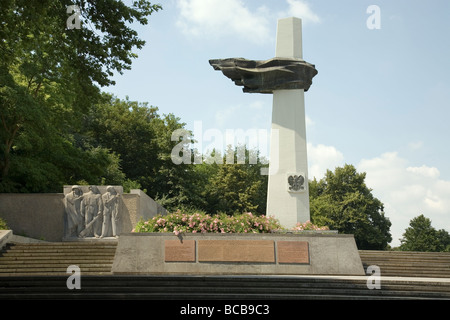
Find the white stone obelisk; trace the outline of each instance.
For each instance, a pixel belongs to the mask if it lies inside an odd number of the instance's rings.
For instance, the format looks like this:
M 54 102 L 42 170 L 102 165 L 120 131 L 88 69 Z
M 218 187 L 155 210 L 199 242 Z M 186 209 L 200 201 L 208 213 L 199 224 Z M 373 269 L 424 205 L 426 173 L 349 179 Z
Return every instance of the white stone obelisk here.
M 310 219 L 308 180 L 308 171 L 305 114 L 304 89 L 291 89 L 289 90 L 274 90 L 273 97 L 269 175 L 268 180 L 267 215 L 271 215 L 278 219 L 284 228 L 293 228 L 298 221 L 302 223 Z M 278 20 L 276 44 L 276 57 L 285 58 L 303 59 L 302 50 L 302 28 L 301 19 L 292 17 Z

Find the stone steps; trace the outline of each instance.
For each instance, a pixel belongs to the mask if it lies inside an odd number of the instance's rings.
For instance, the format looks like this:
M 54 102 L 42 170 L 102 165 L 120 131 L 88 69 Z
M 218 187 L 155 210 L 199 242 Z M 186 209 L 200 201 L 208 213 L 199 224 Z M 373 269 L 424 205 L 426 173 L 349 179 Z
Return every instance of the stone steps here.
M 444 252 L 433 253 L 429 252 L 410 252 L 388 251 L 379 251 L 359 250 L 361 260 L 365 269 L 371 265 L 377 265 L 380 269 L 382 276 L 424 277 L 450 278 L 450 252 Z
M 426 254 L 380 251 L 359 251 L 364 266 L 377 265 L 381 268 L 381 289 L 369 289 L 367 285 L 367 277 L 259 276 L 189 276 L 113 275 L 111 271 L 117 241 L 93 241 L 88 242 L 38 243 L 28 244 L 9 243 L 0 253 L 0 299 L 37 299 L 41 300 L 62 299 L 103 299 L 138 300 L 142 299 L 165 300 L 213 300 L 217 299 L 236 300 L 289 300 L 293 299 L 316 300 L 348 300 L 443 299 L 450 300 L 450 275 L 446 276 L 449 263 L 450 254 Z M 68 289 L 66 283 L 69 276 L 66 269 L 70 265 L 77 265 L 81 270 L 81 289 Z M 400 276 L 413 278 L 385 278 L 389 276 Z M 426 277 L 430 280 L 420 279 L 416 277 Z
M 127 300 L 152 299 L 156 300 L 237 299 L 267 300 L 308 299 L 314 300 L 333 299 L 371 299 L 450 299 L 450 282 L 436 282 L 383 280 L 381 290 L 369 290 L 365 279 L 344 279 L 312 277 L 290 276 L 281 277 L 277 276 L 134 276 L 117 275 L 93 276 L 82 276 L 80 281 L 81 285 L 81 290 L 69 290 L 66 286 L 67 275 L 65 276 L 0 277 L 0 299 L 116 299 Z
M 0 275 L 49 275 L 53 274 L 58 275 L 67 275 L 67 268 L 72 265 L 76 265 L 82 270 L 83 274 L 111 274 L 111 269 L 117 244 L 117 241 L 103 241 L 82 242 L 59 242 L 53 243 L 49 242 L 41 243 L 8 243 L 0 253 Z

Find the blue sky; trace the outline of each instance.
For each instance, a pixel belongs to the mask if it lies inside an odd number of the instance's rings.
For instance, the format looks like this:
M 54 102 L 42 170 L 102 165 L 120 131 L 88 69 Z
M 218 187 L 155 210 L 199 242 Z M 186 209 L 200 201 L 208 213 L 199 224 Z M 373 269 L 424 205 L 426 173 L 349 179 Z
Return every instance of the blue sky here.
M 208 59 L 238 57 L 259 60 L 274 58 L 277 19 L 292 16 L 300 17 L 303 22 L 303 56 L 306 61 L 315 64 L 318 72 L 309 91 L 305 95 L 308 149 L 309 177 L 322 178 L 327 170 L 346 163 L 355 165 L 359 172 L 367 172 L 366 184 L 385 205 L 385 213 L 392 223 L 393 246 L 398 245 L 402 234 L 412 218 L 422 214 L 431 219 L 434 228 L 450 230 L 450 150 L 449 146 L 450 90 L 450 2 L 446 0 L 419 1 L 409 0 L 346 0 L 342 1 L 320 0 L 169 0 L 160 2 L 164 9 L 151 16 L 149 26 L 135 26 L 147 43 L 129 71 L 115 77 L 116 85 L 105 89 L 119 97 L 148 103 L 159 108 L 161 114 L 173 113 L 192 130 L 197 122 L 197 139 L 203 139 L 203 145 L 208 145 L 207 134 L 211 130 L 225 134 L 227 130 L 247 129 L 270 130 L 272 95 L 246 93 L 209 65 Z M 380 10 L 380 29 L 369 29 L 366 23 L 373 13 L 366 10 L 371 5 L 377 5 Z M 267 147 L 260 141 L 261 149 Z

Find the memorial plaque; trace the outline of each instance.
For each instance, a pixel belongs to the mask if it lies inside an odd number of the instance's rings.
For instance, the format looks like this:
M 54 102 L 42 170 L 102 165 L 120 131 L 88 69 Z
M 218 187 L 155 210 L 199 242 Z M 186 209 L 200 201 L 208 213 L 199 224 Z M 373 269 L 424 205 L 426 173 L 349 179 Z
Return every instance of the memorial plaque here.
M 198 240 L 198 262 L 250 262 L 273 263 L 275 262 L 274 244 L 274 240 Z
M 195 240 L 185 240 L 181 242 L 180 240 L 165 240 L 165 262 L 196 262 L 195 251 Z
M 278 263 L 290 263 L 309 264 L 309 246 L 307 241 L 277 241 L 277 253 Z

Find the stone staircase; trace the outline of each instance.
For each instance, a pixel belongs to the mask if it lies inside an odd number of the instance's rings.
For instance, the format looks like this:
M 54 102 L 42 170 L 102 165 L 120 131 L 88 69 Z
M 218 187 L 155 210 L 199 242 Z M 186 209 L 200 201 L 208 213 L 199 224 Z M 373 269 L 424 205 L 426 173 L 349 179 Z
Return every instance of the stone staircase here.
M 450 300 L 450 254 L 438 254 L 377 251 L 360 251 L 363 266 L 376 265 L 381 268 L 381 289 L 370 289 L 367 285 L 367 276 L 343 277 L 311 276 L 237 276 L 133 275 L 113 275 L 111 271 L 117 241 L 93 241 L 88 242 L 35 243 L 22 244 L 18 243 L 8 243 L 0 252 L 0 300 L 55 300 L 79 299 L 84 300 L 150 300 L 266 300 L 290 300 L 294 299 L 315 300 L 372 300 L 441 299 Z M 72 274 L 66 273 L 69 265 L 76 265 L 81 268 L 80 280 L 82 289 L 69 289 L 66 282 Z
M 450 278 L 450 252 L 412 252 L 390 251 L 380 251 L 360 250 L 359 252 L 365 271 L 369 265 L 376 265 L 380 268 L 381 276 L 410 277 L 441 278 Z
M 84 275 L 94 275 L 111 274 L 111 269 L 117 244 L 117 241 L 103 241 L 82 242 L 62 242 L 22 243 L 8 243 L 0 252 L 0 276 L 16 275 L 67 275 L 67 268 L 72 265 L 78 266 L 82 271 Z
M 308 300 L 405 300 L 410 299 L 419 300 L 450 300 L 450 282 L 429 282 L 406 280 L 382 280 L 380 289 L 368 289 L 367 280 L 362 277 L 349 277 L 343 278 L 321 277 L 285 276 L 181 276 L 109 275 L 93 276 L 80 276 L 80 289 L 68 289 L 66 283 L 68 276 L 20 276 L 0 277 L 0 300 L 13 300 L 17 299 L 62 300 L 74 299 L 87 300 L 99 299 L 106 300 L 222 300 L 234 300 L 238 301 L 249 300 L 293 300 L 297 299 Z

